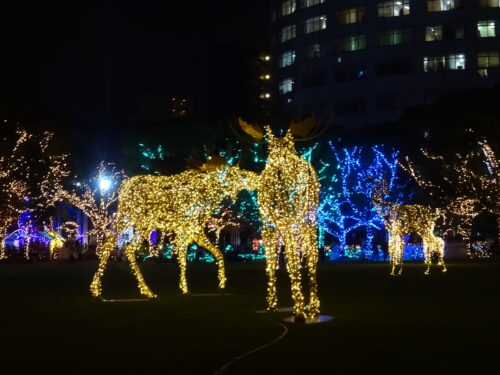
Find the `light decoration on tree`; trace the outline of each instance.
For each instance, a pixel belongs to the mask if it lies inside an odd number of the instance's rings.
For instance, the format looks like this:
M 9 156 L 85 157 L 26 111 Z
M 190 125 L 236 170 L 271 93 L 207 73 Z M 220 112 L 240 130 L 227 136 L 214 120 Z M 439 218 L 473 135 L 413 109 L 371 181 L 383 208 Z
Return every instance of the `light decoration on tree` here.
M 7 230 L 25 209 L 24 198 L 29 194 L 29 190 L 27 180 L 29 173 L 28 165 L 26 157 L 21 151 L 22 146 L 27 143 L 32 136 L 25 131 L 18 129 L 13 146 L 10 146 L 6 138 L 3 139 L 0 160 L 0 259 L 6 258 L 5 247 L 5 239 L 7 235 Z
M 44 189 L 44 193 L 48 200 L 55 204 L 58 202 L 64 202 L 72 205 L 81 210 L 89 219 L 93 228 L 87 232 L 88 237 L 94 235 L 96 239 L 96 249 L 97 255 L 101 255 L 107 239 L 114 238 L 114 233 L 111 227 L 113 219 L 111 210 L 118 198 L 118 193 L 116 188 L 125 177 L 124 172 L 116 169 L 113 164 L 101 162 L 96 169 L 91 178 L 87 181 L 75 183 L 73 189 L 68 189 L 63 186 L 62 182 L 55 184 L 48 188 Z M 55 163 L 54 167 L 59 174 L 62 170 L 65 177 L 69 176 L 69 172 L 66 168 L 65 164 Z
M 171 232 L 175 233 L 174 249 L 177 253 L 180 269 L 180 288 L 184 294 L 189 293 L 186 277 L 186 269 L 188 246 L 194 243 L 208 250 L 214 256 L 218 269 L 219 288 L 224 288 L 226 280 L 222 253 L 209 240 L 205 232 L 207 225 L 213 220 L 212 216 L 226 196 L 234 200 L 240 190 L 252 188 L 256 185 L 256 174 L 245 171 L 236 166 L 229 166 L 218 157 L 213 157 L 198 170 L 189 170 L 173 176 L 163 176 L 141 175 L 125 180 L 119 191 L 119 202 L 114 224 L 114 229 L 118 235 L 130 227 L 134 227 L 134 236 L 131 243 L 125 249 L 125 254 L 129 262 L 141 293 L 150 298 L 156 297 L 146 283 L 135 259 L 135 253 L 140 245 L 142 239 L 147 239 L 153 230 L 160 230 L 164 233 Z M 115 241 L 111 238 L 106 243 L 99 265 L 90 288 L 93 296 L 98 297 L 102 294 L 101 279 Z
M 318 220 L 320 229 L 336 238 L 339 243 L 340 249 L 347 249 L 345 255 L 352 259 L 358 258 L 363 254 L 367 259 L 373 252 L 373 230 L 380 230 L 384 228 L 383 218 L 378 211 L 373 209 L 372 198 L 376 186 L 372 183 L 373 179 L 377 180 L 386 179 L 388 191 L 391 199 L 397 203 L 401 203 L 407 197 L 405 193 L 405 184 L 401 180 L 398 174 L 398 151 L 385 152 L 383 145 L 376 145 L 366 149 L 356 147 L 339 149 L 330 141 L 329 146 L 333 159 L 328 163 L 321 161 L 320 178 L 323 188 L 320 194 L 320 202 L 318 212 Z M 366 242 L 364 248 L 358 251 L 353 251 L 352 247 L 347 247 L 347 236 L 354 231 L 363 227 L 366 232 Z
M 5 239 L 9 228 L 27 208 L 38 209 L 43 209 L 48 205 L 40 191 L 43 185 L 47 187 L 59 182 L 62 177 L 54 168 L 54 160 L 64 161 L 66 155 L 51 155 L 48 148 L 53 135 L 49 132 L 44 132 L 39 135 L 33 135 L 24 130 L 13 130 L 8 123 L 3 122 L 1 130 L 3 134 L 1 141 L 0 160 L 0 259 L 5 257 Z M 50 179 L 46 172 L 47 168 L 55 170 Z
M 140 168 L 149 172 L 150 173 L 159 174 L 157 170 L 152 171 L 153 167 L 153 161 L 157 160 L 162 161 L 165 159 L 166 153 L 165 149 L 161 144 L 154 146 L 148 146 L 143 143 L 138 143 L 139 149 L 140 157 L 146 159 L 141 163 Z
M 264 169 L 259 176 L 258 193 L 258 202 L 262 225 L 262 239 L 265 245 L 266 265 L 266 272 L 268 276 L 267 298 L 268 310 L 276 312 L 278 304 L 276 290 L 276 271 L 281 243 L 283 243 L 291 285 L 292 298 L 294 302 L 293 313 L 295 321 L 314 320 L 318 318 L 320 302 L 317 293 L 316 271 L 318 258 L 317 239 L 317 213 L 320 187 L 316 171 L 309 162 L 297 154 L 294 141 L 311 139 L 327 127 L 319 128 L 317 118 L 313 115 L 301 122 L 292 122 L 284 137 L 275 137 L 268 125 L 263 128 L 258 125 L 250 124 L 240 119 L 236 120 L 232 130 L 241 130 L 251 137 L 257 143 L 268 142 L 268 158 Z M 309 282 L 309 302 L 307 306 L 302 291 L 301 258 L 305 258 Z
M 25 210 L 19 217 L 17 224 L 17 229 L 11 233 L 8 234 L 5 239 L 7 243 L 7 241 L 12 241 L 16 247 L 24 247 L 24 259 L 29 260 L 30 253 L 29 252 L 30 248 L 29 246 L 33 237 L 37 236 L 34 225 L 33 220 L 31 213 L 31 210 Z
M 423 244 L 423 250 L 425 258 L 426 269 L 425 274 L 429 274 L 430 268 L 432 261 L 432 254 L 435 250 L 439 257 L 438 265 L 442 265 L 442 271 L 445 272 L 446 268 L 444 261 L 444 240 L 434 235 L 435 222 L 439 215 L 439 211 L 426 206 L 418 205 L 407 205 L 388 202 L 383 198 L 387 191 L 387 183 L 383 180 L 374 182 L 375 188 L 373 199 L 373 204 L 383 217 L 386 229 L 389 233 L 389 242 L 388 247 L 391 265 L 391 275 L 400 275 L 402 272 L 404 249 L 404 243 L 403 236 L 408 234 L 415 233 L 421 236 Z
M 485 138 L 480 138 L 476 143 L 479 147 L 466 153 L 456 154 L 454 160 L 448 160 L 440 155 L 434 155 L 425 149 L 421 149 L 422 154 L 428 159 L 437 163 L 442 172 L 440 181 L 432 182 L 424 177 L 415 164 L 407 157 L 400 162 L 401 167 L 425 190 L 432 196 L 438 198 L 442 209 L 443 225 L 444 229 L 455 229 L 462 237 L 467 246 L 470 255 L 471 248 L 470 239 L 473 221 L 482 211 L 488 211 L 496 215 L 500 236 L 500 171 L 498 159 Z

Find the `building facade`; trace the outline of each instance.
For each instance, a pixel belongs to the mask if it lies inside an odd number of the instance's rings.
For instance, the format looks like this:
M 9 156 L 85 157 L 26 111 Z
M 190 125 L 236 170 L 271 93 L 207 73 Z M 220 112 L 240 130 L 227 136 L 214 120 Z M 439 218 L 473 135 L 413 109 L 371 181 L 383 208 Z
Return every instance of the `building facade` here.
M 272 47 L 274 102 L 293 116 L 301 116 L 311 111 L 322 111 L 325 107 L 334 112 L 337 124 L 348 127 L 356 127 L 396 120 L 406 108 L 429 103 L 448 93 L 500 83 L 500 0 L 273 0 L 272 7 L 273 34 Z

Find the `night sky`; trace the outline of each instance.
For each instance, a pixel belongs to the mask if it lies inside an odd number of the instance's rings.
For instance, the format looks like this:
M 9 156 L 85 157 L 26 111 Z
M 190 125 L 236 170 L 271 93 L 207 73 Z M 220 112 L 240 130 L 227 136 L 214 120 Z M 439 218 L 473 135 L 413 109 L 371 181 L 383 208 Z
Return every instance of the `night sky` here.
M 132 122 L 141 99 L 148 93 L 178 94 L 199 97 L 208 94 L 217 95 L 217 80 L 220 79 L 221 93 L 228 90 L 228 82 L 234 85 L 238 84 L 237 69 L 238 59 L 216 52 L 233 50 L 257 52 L 267 49 L 269 32 L 269 0 L 261 0 L 249 2 L 226 0 L 216 2 L 196 1 L 76 1 L 35 1 L 23 1 L 3 3 L 0 15 L 2 45 L 0 85 L 18 89 L 31 95 L 52 113 L 62 127 L 74 133 L 84 133 L 84 138 L 100 147 L 110 142 L 110 135 Z M 218 65 L 218 77 L 212 77 L 214 64 Z M 100 142 L 98 134 L 109 140 Z M 206 90 L 208 80 L 212 91 Z M 213 61 L 217 56 L 222 56 L 218 62 Z

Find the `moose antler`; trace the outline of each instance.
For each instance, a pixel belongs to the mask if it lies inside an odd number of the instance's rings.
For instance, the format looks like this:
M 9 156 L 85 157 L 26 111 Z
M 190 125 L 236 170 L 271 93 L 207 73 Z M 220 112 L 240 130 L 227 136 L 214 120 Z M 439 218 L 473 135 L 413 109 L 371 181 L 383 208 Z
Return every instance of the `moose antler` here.
M 293 136 L 296 141 L 305 141 L 313 139 L 319 137 L 322 133 L 326 131 L 333 121 L 333 116 L 324 115 L 319 119 L 315 114 L 312 114 L 301 121 L 292 121 L 288 130 Z
M 234 116 L 230 124 L 230 128 L 236 136 L 244 140 L 247 140 L 247 137 L 245 137 L 240 133 L 242 132 L 251 137 L 252 141 L 256 143 L 264 143 L 264 130 L 260 125 L 256 124 L 251 124 L 247 122 L 240 117 Z

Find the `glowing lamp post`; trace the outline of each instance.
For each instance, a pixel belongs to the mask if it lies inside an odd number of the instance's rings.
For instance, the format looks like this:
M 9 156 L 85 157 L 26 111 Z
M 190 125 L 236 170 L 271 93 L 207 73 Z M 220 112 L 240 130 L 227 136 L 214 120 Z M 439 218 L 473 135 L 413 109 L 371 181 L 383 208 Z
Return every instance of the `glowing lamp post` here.
M 99 181 L 99 188 L 102 194 L 106 192 L 111 188 L 112 182 L 109 178 L 105 177 L 101 177 Z

